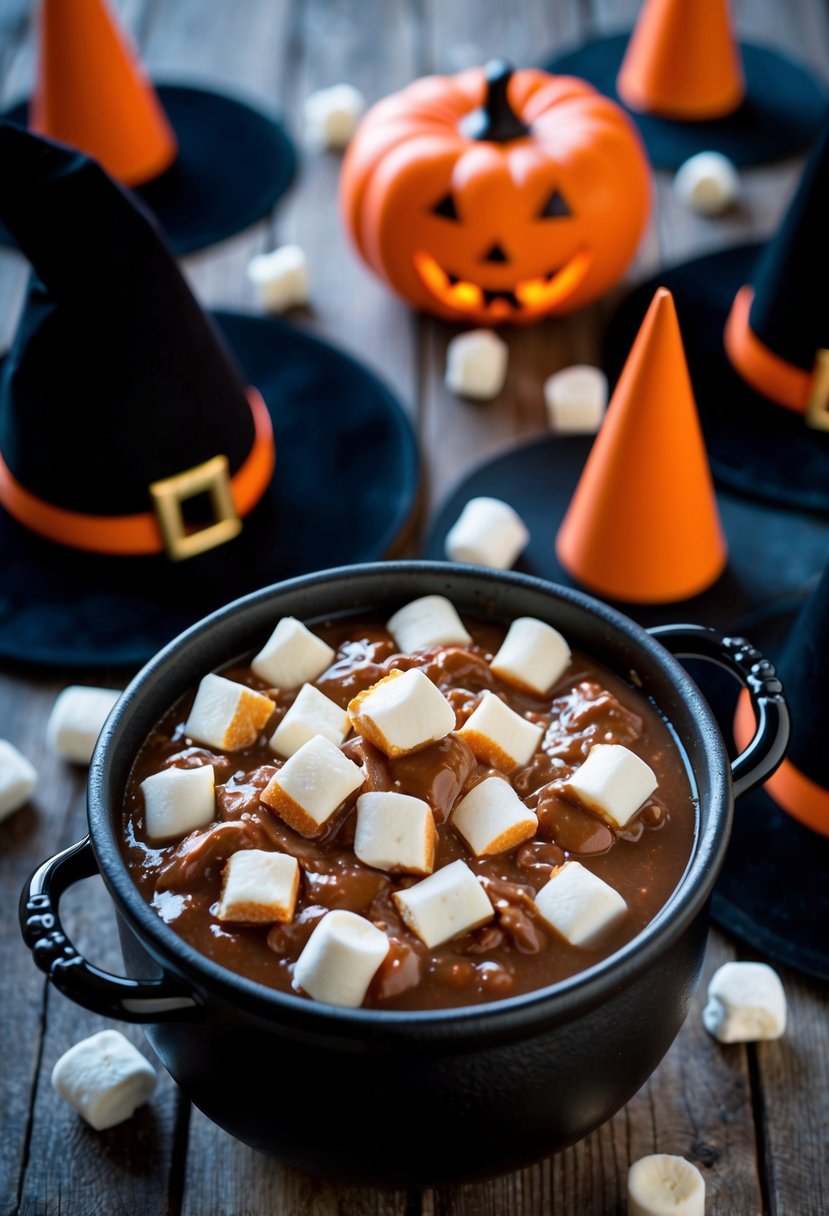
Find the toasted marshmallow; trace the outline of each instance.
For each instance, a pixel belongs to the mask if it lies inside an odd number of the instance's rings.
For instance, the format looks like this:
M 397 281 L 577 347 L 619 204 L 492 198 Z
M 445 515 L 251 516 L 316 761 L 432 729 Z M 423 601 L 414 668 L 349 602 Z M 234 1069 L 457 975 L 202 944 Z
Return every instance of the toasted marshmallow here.
M 429 595 L 410 602 L 396 612 L 387 622 L 386 627 L 401 652 L 411 654 L 417 651 L 448 645 L 469 645 L 472 640 L 451 602 L 443 596 Z
M 618 921 L 627 912 L 627 904 L 621 895 L 612 887 L 576 861 L 568 861 L 554 871 L 549 881 L 535 896 L 536 907 L 544 920 L 574 946 L 588 945 Z
M 46 738 L 51 750 L 68 761 L 79 764 L 89 764 L 99 735 L 108 716 L 121 694 L 118 690 L 77 686 L 69 686 L 60 693 L 53 706 L 46 728 Z
M 739 193 L 740 183 L 738 172 L 733 162 L 721 153 L 710 151 L 705 151 L 692 156 L 681 165 L 674 178 L 673 184 L 676 195 L 689 209 L 703 216 L 713 216 L 723 213 L 733 205 Z
M 118 1031 L 107 1029 L 73 1045 L 55 1064 L 51 1076 L 51 1082 L 56 1091 L 96 1130 L 103 1130 L 124 1122 L 151 1096 L 156 1083 L 156 1072 L 142 1054 Z
M 275 704 L 269 697 L 233 680 L 211 673 L 201 679 L 194 703 L 184 727 L 185 734 L 195 741 L 217 749 L 231 751 L 243 749 L 253 744 L 275 710 Z
M 268 313 L 282 313 L 292 308 L 306 305 L 311 297 L 307 259 L 305 253 L 298 245 L 289 244 L 251 258 L 247 266 L 247 277 L 255 285 L 262 306 Z
M 460 334 L 450 340 L 447 346 L 445 377 L 446 387 L 456 395 L 478 400 L 488 400 L 497 396 L 503 389 L 506 379 L 508 360 L 508 345 L 491 330 L 477 329 Z
M 401 916 L 409 928 L 418 935 L 427 947 L 434 947 L 493 919 L 494 909 L 481 884 L 465 862 L 458 860 L 442 868 L 413 886 L 394 893 L 393 898 Z
M 495 498 L 477 496 L 467 502 L 456 522 L 447 534 L 445 541 L 446 556 L 452 561 L 465 562 L 491 568 L 506 569 L 512 566 L 529 541 L 529 531 L 518 513 L 507 503 Z
M 216 915 L 221 922 L 263 923 L 289 923 L 293 918 L 298 891 L 300 874 L 297 860 L 287 854 L 265 850 L 252 849 L 239 851 L 231 855 L 224 869 L 222 891 Z
M 705 1182 L 700 1170 L 693 1164 L 682 1157 L 665 1154 L 654 1154 L 637 1160 L 629 1169 L 627 1183 L 627 1216 L 705 1216 Z
M 342 83 L 313 92 L 306 97 L 303 106 L 305 130 L 309 142 L 317 148 L 342 149 L 347 146 L 365 109 L 366 103 L 362 94 L 353 85 Z
M 338 747 L 342 744 L 350 728 L 350 721 L 345 710 L 312 685 L 305 683 L 269 741 L 270 748 L 279 755 L 289 757 L 312 738 L 318 735 L 327 739 Z
M 337 746 L 322 736 L 315 736 L 296 751 L 276 773 L 260 795 L 260 800 L 270 807 L 293 829 L 305 836 L 316 836 L 348 796 L 361 787 L 365 779 L 363 770 L 345 756 Z
M 574 365 L 551 375 L 544 383 L 544 395 L 550 426 L 557 433 L 581 434 L 594 433 L 600 428 L 606 409 L 608 398 L 608 379 L 601 369 L 587 365 Z
M 474 853 L 479 856 L 501 853 L 534 836 L 538 825 L 537 816 L 525 806 L 511 785 L 497 776 L 480 781 L 460 802 L 452 813 L 451 821 Z
M 315 1000 L 356 1009 L 362 1004 L 371 981 L 388 953 L 390 945 L 387 935 L 366 919 L 348 910 L 334 910 L 327 913 L 316 926 L 295 964 L 293 982 Z
M 251 660 L 251 668 L 257 676 L 275 688 L 284 689 L 299 688 L 302 684 L 314 681 L 334 660 L 336 652 L 295 618 L 286 617 L 281 619 L 262 650 Z
M 393 757 L 416 751 L 445 737 L 455 727 L 455 711 L 433 682 L 417 668 L 405 672 L 395 669 L 374 685 L 360 693 L 349 703 L 348 712 L 353 725 L 367 739 L 387 755 Z
M 640 809 L 657 787 L 657 778 L 648 764 L 625 746 L 600 744 L 593 746 L 586 760 L 567 780 L 567 786 L 585 806 L 614 827 L 624 827 Z
M 8 741 L 0 739 L 0 822 L 26 804 L 35 788 L 38 778 L 37 771 L 25 756 Z
M 703 1022 L 706 1029 L 721 1042 L 728 1043 L 777 1039 L 784 1033 L 786 1025 L 787 1005 L 782 983 L 777 973 L 768 964 L 749 962 L 729 962 L 720 967 L 713 975 L 708 988 L 708 1003 L 703 1012 Z
M 468 745 L 477 758 L 505 772 L 509 772 L 518 767 L 529 763 L 539 744 L 544 732 L 544 726 L 530 722 L 507 706 L 498 696 L 485 690 L 478 705 L 458 734 Z
M 365 864 L 382 870 L 423 874 L 430 874 L 434 865 L 435 829 L 433 813 L 428 803 L 418 798 L 392 791 L 370 791 L 360 795 L 357 804 L 357 818 L 354 842 L 354 853 Z
M 215 786 L 213 765 L 206 764 L 192 768 L 167 768 L 143 780 L 140 785 L 144 799 L 144 823 L 146 834 L 156 842 L 180 837 L 211 822 L 215 814 Z
M 523 617 L 513 621 L 501 646 L 491 662 L 491 670 L 500 678 L 519 687 L 544 696 L 550 690 L 569 665 L 572 655 L 566 639 L 553 627 L 535 618 Z

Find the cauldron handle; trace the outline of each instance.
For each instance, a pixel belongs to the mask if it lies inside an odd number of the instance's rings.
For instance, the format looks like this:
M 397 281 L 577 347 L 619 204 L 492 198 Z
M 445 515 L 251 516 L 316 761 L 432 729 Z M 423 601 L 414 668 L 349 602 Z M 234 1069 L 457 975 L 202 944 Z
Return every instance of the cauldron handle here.
M 746 638 L 727 635 L 706 626 L 684 624 L 659 626 L 648 631 L 676 657 L 708 659 L 734 674 L 748 691 L 757 721 L 755 732 L 750 742 L 732 763 L 734 795 L 738 797 L 766 781 L 776 769 L 784 757 L 790 734 L 790 718 L 781 683 L 773 666 Z
M 98 873 L 98 867 L 90 839 L 86 837 L 48 860 L 36 869 L 23 889 L 19 908 L 21 930 L 35 962 L 61 992 L 78 1004 L 101 1014 L 125 1021 L 142 1023 L 178 1020 L 192 1015 L 200 1006 L 199 1000 L 170 977 L 140 981 L 114 975 L 95 967 L 80 954 L 65 935 L 59 916 L 59 903 L 64 892 L 75 883 Z

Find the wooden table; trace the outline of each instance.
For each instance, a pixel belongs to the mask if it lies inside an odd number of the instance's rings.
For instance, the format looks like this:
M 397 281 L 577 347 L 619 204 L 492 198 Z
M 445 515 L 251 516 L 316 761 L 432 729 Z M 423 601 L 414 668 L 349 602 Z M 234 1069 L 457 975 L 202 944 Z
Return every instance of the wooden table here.
M 706 1177 L 710 1215 L 826 1216 L 829 1211 L 829 1044 L 824 987 L 783 971 L 791 1015 L 781 1042 L 723 1048 L 702 1030 L 700 994 L 671 1051 L 645 1087 L 615 1118 L 582 1143 L 532 1168 L 485 1184 L 410 1193 L 339 1189 L 264 1158 L 231 1139 L 192 1108 L 165 1073 L 151 1104 L 120 1128 L 97 1135 L 56 1097 L 48 1081 L 53 1063 L 73 1042 L 102 1028 L 105 1021 L 73 1005 L 47 986 L 21 944 L 15 911 L 19 888 L 34 865 L 85 832 L 84 775 L 51 756 L 44 743 L 44 725 L 57 690 L 71 682 L 122 685 L 128 672 L 42 672 L 9 665 L 0 673 L 0 731 L 36 763 L 41 777 L 34 803 L 0 826 L 0 973 L 4 995 L 0 1015 L 0 1208 L 3 1214 L 91 1216 L 220 1216 L 382 1213 L 386 1216 L 558 1213 L 582 1216 L 623 1211 L 627 1168 L 638 1157 L 657 1151 L 684 1155 L 699 1164 Z M 123 0 L 118 6 L 157 78 L 205 78 L 243 90 L 283 113 L 294 132 L 301 133 L 301 100 L 312 89 L 347 79 L 373 100 L 426 72 L 455 70 L 498 54 L 519 64 L 537 61 L 542 50 L 570 46 L 589 31 L 622 28 L 633 20 L 639 0 Z M 452 398 L 441 384 L 448 327 L 410 313 L 369 276 L 347 247 L 336 216 L 337 156 L 307 151 L 297 185 L 269 222 L 188 261 L 185 269 L 206 305 L 256 307 L 243 272 L 251 253 L 296 240 L 310 255 L 314 307 L 297 322 L 354 351 L 393 385 L 417 426 L 427 471 L 423 524 L 467 467 L 546 426 L 541 391 L 543 378 L 571 362 L 597 360 L 601 329 L 612 299 L 568 318 L 509 333 L 510 369 L 506 391 L 493 403 L 475 406 Z M 716 222 L 693 218 L 674 200 L 667 175 L 657 175 L 655 213 L 632 274 L 773 229 L 789 196 L 799 161 L 744 173 L 742 202 L 736 212 Z M 822 0 L 737 0 L 739 32 L 792 51 L 829 75 L 829 16 Z M 109 903 L 99 879 L 78 886 L 64 901 L 69 934 L 92 960 L 117 971 L 120 960 Z M 0 0 L 0 78 L 4 102 L 29 88 L 33 61 L 30 0 Z M 25 280 L 26 266 L 15 254 L 0 255 L 0 347 L 10 339 Z M 717 965 L 752 953 L 712 930 L 701 990 Z M 125 1032 L 151 1054 L 138 1029 Z

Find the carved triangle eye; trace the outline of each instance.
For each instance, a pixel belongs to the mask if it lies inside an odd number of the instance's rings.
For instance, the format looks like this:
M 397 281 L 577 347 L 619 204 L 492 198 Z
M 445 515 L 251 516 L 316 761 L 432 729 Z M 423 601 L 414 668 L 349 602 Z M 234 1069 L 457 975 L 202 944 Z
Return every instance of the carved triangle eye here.
M 557 218 L 570 216 L 572 214 L 570 209 L 560 190 L 555 189 L 548 199 L 538 218 Z
M 454 199 L 451 193 L 447 193 L 432 208 L 433 214 L 457 222 L 460 218 L 457 211 Z

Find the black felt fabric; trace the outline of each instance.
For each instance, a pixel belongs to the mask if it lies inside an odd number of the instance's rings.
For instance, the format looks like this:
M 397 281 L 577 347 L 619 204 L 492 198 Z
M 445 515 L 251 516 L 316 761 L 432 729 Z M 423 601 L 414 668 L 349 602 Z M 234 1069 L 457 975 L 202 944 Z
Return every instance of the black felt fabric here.
M 788 637 L 778 667 L 792 715 L 794 726 L 788 757 L 800 771 L 829 792 L 829 706 L 823 692 L 829 685 L 829 567 L 819 584 L 806 603 Z

